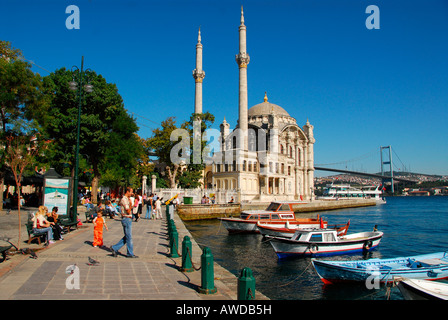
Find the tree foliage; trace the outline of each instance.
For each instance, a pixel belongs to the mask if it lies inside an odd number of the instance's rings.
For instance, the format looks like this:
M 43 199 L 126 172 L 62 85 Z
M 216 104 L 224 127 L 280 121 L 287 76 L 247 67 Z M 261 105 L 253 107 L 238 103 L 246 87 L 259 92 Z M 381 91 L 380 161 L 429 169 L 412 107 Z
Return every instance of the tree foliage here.
M 9 42 L 0 40 L 0 121 L 1 125 L 0 130 L 0 187 L 3 187 L 4 176 L 7 168 L 6 159 L 11 144 L 6 143 L 7 136 L 26 136 L 28 140 L 39 130 L 39 121 L 36 119 L 41 119 L 43 114 L 45 114 L 48 106 L 48 102 L 41 89 L 42 85 L 42 79 L 39 75 L 32 72 L 30 63 L 25 62 L 20 50 L 13 48 Z M 0 192 L 0 208 L 2 208 L 3 192 Z
M 93 92 L 89 93 L 84 91 L 81 101 L 80 157 L 84 158 L 92 166 L 93 172 L 92 187 L 94 200 L 95 198 L 101 175 L 106 175 L 103 181 L 114 187 L 129 183 L 137 162 L 136 159 L 141 156 L 142 150 L 135 135 L 138 129 L 134 119 L 127 114 L 121 97 L 115 84 L 107 83 L 106 79 L 92 71 L 86 73 L 86 77 L 93 88 Z M 45 116 L 45 135 L 52 140 L 51 151 L 47 154 L 52 157 L 51 161 L 63 167 L 68 164 L 73 168 L 75 155 L 74 148 L 76 144 L 78 110 L 79 102 L 77 92 L 69 89 L 69 82 L 78 75 L 62 67 L 44 78 L 44 92 L 51 97 L 51 108 Z
M 193 137 L 195 128 L 201 131 L 201 137 L 207 129 L 210 128 L 214 121 L 214 117 L 211 113 L 207 112 L 206 113 L 194 114 L 178 128 L 174 117 L 170 117 L 161 123 L 161 128 L 157 128 L 153 130 L 153 136 L 147 140 L 147 144 L 155 153 L 159 159 L 160 163 L 165 164 L 165 174 L 167 178 L 169 187 L 174 188 L 178 185 L 182 188 L 196 188 L 201 186 L 202 172 L 205 167 L 202 161 L 199 163 L 194 163 L 193 156 Z M 175 129 L 182 129 L 186 131 L 189 138 L 189 143 L 185 152 L 185 164 L 173 162 L 171 158 L 171 153 L 174 147 L 181 141 L 182 137 L 172 142 L 170 138 Z M 196 152 L 202 154 L 201 150 L 203 150 L 207 147 L 207 143 L 201 139 L 200 150 Z M 195 120 L 201 120 L 196 124 L 199 124 L 198 128 L 195 127 Z

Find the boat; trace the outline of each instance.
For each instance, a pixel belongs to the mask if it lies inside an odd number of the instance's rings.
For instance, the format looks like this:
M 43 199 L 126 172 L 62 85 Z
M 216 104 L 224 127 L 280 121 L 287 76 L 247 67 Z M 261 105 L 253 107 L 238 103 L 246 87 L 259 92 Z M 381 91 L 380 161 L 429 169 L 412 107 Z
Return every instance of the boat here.
M 394 277 L 398 277 L 428 280 L 438 280 L 448 278 L 448 257 L 447 252 L 439 252 L 435 253 L 412 256 L 383 259 L 376 258 L 365 260 L 343 261 L 337 261 L 313 260 L 312 262 L 315 269 L 320 278 L 325 284 L 329 284 L 341 282 L 364 282 L 369 279 L 385 283 L 392 281 Z
M 375 249 L 379 244 L 383 235 L 382 231 L 360 232 L 342 236 L 338 236 L 336 230 L 330 229 L 298 229 L 291 238 L 278 237 L 272 236 L 266 236 L 273 248 L 279 259 L 295 256 L 306 257 L 326 256 L 348 254 L 363 252 L 368 252 Z
M 381 185 L 377 186 L 362 186 L 358 188 L 352 186 L 347 184 L 336 184 L 332 183 L 327 185 L 324 189 L 323 196 L 317 198 L 323 200 L 328 200 L 351 199 L 374 199 L 378 204 L 387 203 L 382 195 L 383 194 L 382 190 Z
M 258 222 L 257 226 L 261 234 L 265 236 L 267 235 L 272 236 L 280 237 L 291 238 L 297 230 L 297 226 L 292 225 L 287 221 L 284 226 L 280 225 L 276 226 L 271 226 Z M 350 224 L 350 220 L 346 223 L 348 224 L 327 225 L 327 228 L 335 229 L 337 231 L 337 235 L 340 236 L 346 235 Z
M 448 300 L 448 283 L 418 279 L 394 278 L 394 283 L 396 283 L 401 293 L 406 300 Z
M 224 227 L 231 233 L 239 233 L 243 232 L 248 233 L 259 233 L 258 222 L 263 225 L 270 226 L 284 226 L 287 222 L 292 226 L 299 228 L 327 228 L 327 222 L 320 218 L 319 215 L 315 218 L 296 218 L 294 211 L 294 206 L 300 202 L 293 202 L 279 201 L 270 203 L 270 204 L 266 210 L 255 210 L 243 211 L 239 217 L 219 218 Z

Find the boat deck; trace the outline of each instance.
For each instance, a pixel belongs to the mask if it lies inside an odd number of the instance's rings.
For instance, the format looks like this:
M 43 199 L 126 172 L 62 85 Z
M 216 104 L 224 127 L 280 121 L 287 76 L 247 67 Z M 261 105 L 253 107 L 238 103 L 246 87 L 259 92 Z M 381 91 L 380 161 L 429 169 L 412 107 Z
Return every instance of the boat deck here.
M 431 258 L 433 259 L 428 259 L 418 260 L 418 262 L 424 263 L 429 265 L 433 265 L 448 264 L 448 261 L 446 261 L 436 258 Z

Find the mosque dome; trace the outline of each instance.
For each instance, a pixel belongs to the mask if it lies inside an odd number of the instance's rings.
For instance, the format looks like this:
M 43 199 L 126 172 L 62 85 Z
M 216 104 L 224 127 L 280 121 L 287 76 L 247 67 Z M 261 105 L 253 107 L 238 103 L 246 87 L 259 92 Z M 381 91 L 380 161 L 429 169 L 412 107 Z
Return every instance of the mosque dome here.
M 253 106 L 248 110 L 248 115 L 249 117 L 254 116 L 265 115 L 269 115 L 273 112 L 276 115 L 281 115 L 290 117 L 290 116 L 286 110 L 279 106 L 275 104 L 268 102 L 267 96 L 265 92 L 265 95 L 264 102 Z

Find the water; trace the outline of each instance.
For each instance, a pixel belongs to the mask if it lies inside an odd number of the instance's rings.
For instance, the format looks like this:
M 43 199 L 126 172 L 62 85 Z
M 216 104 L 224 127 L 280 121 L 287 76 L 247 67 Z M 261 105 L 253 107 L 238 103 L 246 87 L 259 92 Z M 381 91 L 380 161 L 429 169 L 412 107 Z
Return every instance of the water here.
M 228 234 L 227 230 L 222 226 L 219 220 L 185 222 L 186 226 L 196 241 L 201 247 L 206 246 L 210 248 L 216 262 L 237 276 L 245 266 L 251 268 L 256 280 L 256 289 L 273 300 L 385 300 L 387 288 L 383 285 L 378 289 L 369 290 L 362 284 L 353 284 L 323 285 L 310 262 L 310 258 L 299 258 L 284 260 L 279 260 L 270 244 L 264 241 L 262 235 L 248 234 Z M 448 197 L 388 197 L 387 204 L 371 207 L 321 212 L 320 214 L 328 219 L 329 224 L 340 224 L 345 223 L 350 219 L 349 233 L 373 230 L 374 225 L 378 225 L 378 230 L 385 233 L 378 248 L 368 255 L 372 258 L 388 258 L 429 253 L 448 250 Z M 347 255 L 325 258 L 321 259 L 336 260 L 352 260 L 363 259 L 363 255 Z M 401 300 L 402 297 L 397 287 L 392 287 L 390 296 L 390 300 Z

